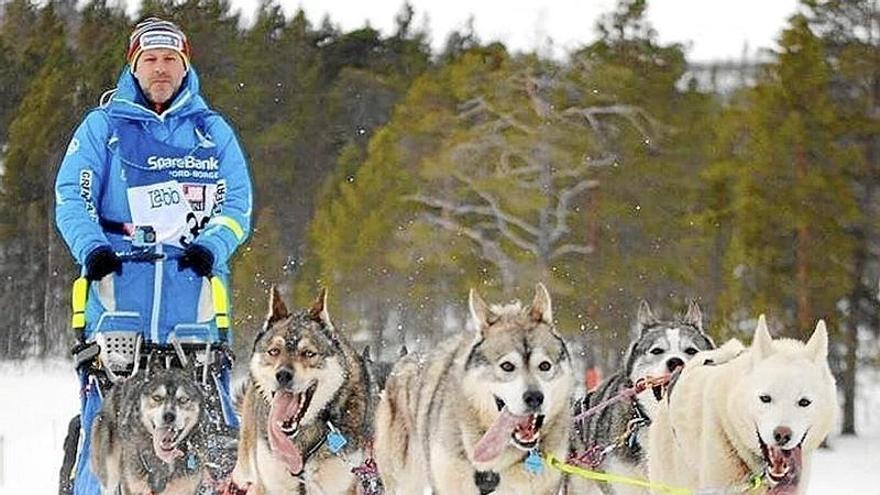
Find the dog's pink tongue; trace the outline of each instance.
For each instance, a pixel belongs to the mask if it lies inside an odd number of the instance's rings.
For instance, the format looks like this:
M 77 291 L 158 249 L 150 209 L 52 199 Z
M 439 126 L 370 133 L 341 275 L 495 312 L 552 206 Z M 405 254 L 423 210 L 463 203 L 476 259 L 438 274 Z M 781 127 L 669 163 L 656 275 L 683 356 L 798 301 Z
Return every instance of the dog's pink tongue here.
M 299 395 L 288 392 L 276 392 L 272 402 L 267 426 L 270 445 L 273 453 L 281 458 L 287 465 L 289 471 L 294 474 L 298 474 L 302 471 L 303 465 L 302 453 L 296 444 L 282 430 L 282 424 L 297 414 L 299 406 Z
M 182 456 L 183 452 L 174 446 L 173 447 L 174 431 L 167 427 L 161 427 L 156 429 L 153 435 L 152 440 L 154 451 L 158 458 L 164 462 L 170 464 L 177 458 Z
M 771 484 L 776 483 L 768 492 L 768 495 L 795 495 L 797 490 L 802 461 L 802 450 L 800 446 L 793 449 L 784 450 L 777 446 L 771 446 L 767 448 L 768 458 L 768 463 L 767 472 L 771 479 Z
M 474 449 L 474 460 L 478 462 L 488 462 L 494 459 L 503 452 L 509 442 L 514 429 L 520 424 L 530 419 L 529 415 L 523 416 L 518 416 L 511 413 L 504 407 L 495 421 L 477 443 Z

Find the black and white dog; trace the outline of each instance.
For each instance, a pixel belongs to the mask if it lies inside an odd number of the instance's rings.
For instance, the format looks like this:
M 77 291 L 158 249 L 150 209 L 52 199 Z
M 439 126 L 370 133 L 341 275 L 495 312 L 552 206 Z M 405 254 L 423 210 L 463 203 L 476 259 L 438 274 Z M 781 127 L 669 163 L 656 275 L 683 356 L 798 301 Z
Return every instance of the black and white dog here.
M 623 368 L 609 377 L 594 391 L 575 401 L 573 415 L 576 417 L 592 407 L 614 397 L 641 379 L 668 375 L 691 359 L 697 352 L 715 348 L 714 342 L 703 330 L 701 309 L 696 302 L 691 302 L 684 317 L 677 316 L 670 320 L 661 320 L 654 315 L 647 301 L 642 300 L 638 313 L 638 338 L 629 345 Z M 572 440 L 573 453 L 592 467 L 617 474 L 641 478 L 646 477 L 647 428 L 656 409 L 660 395 L 660 388 L 652 387 L 632 398 L 616 402 L 590 416 L 576 422 Z M 586 480 L 572 479 L 569 483 L 569 493 L 644 494 L 645 490 L 619 485 L 597 484 Z

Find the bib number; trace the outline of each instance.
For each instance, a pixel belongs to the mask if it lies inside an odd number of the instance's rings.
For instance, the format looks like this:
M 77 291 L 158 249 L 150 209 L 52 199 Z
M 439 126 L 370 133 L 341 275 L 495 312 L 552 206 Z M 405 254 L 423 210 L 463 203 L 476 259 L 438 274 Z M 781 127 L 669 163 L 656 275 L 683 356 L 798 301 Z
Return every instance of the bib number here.
M 180 237 L 179 241 L 181 245 L 185 247 L 192 243 L 192 242 L 206 226 L 210 218 L 207 216 L 202 216 L 200 220 L 195 213 L 189 212 L 186 217 L 186 226 L 187 232 Z
M 201 231 L 205 228 L 216 205 L 217 184 L 181 184 L 175 180 L 131 188 L 127 191 L 132 218 L 134 225 L 149 225 L 155 229 L 157 242 L 184 248 L 191 244 Z

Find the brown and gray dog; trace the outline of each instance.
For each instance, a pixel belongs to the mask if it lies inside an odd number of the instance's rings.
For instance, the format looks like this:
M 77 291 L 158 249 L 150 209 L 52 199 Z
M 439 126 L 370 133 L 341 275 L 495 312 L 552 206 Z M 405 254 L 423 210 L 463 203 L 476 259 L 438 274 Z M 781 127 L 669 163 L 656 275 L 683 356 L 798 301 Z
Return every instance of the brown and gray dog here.
M 450 338 L 425 355 L 409 354 L 397 363 L 388 378 L 376 416 L 376 460 L 388 493 L 401 495 L 422 494 L 428 487 L 437 495 L 520 494 L 557 494 L 561 480 L 559 472 L 537 462 L 541 455 L 551 453 L 560 458 L 567 455 L 570 424 L 570 398 L 574 382 L 571 359 L 565 343 L 555 329 L 549 294 L 542 284 L 538 284 L 532 305 L 487 305 L 475 291 L 470 292 L 470 312 L 475 333 L 463 332 Z
M 204 418 L 204 397 L 198 384 L 184 369 L 159 369 L 148 376 L 143 372 L 115 386 L 110 392 L 92 426 L 91 466 L 102 485 L 104 495 L 132 494 L 193 495 L 198 490 L 203 478 L 200 448 L 201 423 Z
M 241 403 L 241 426 L 237 464 L 233 472 L 233 482 L 239 487 L 252 487 L 248 493 L 259 495 L 284 494 L 357 494 L 358 481 L 351 468 L 363 462 L 365 445 L 370 433 L 372 417 L 368 378 L 363 360 L 331 322 L 326 305 L 326 294 L 323 290 L 310 308 L 294 313 L 289 312 L 274 287 L 270 297 L 270 311 L 262 331 L 256 338 L 250 364 L 250 373 Z M 342 437 L 347 442 L 339 450 L 335 448 Z

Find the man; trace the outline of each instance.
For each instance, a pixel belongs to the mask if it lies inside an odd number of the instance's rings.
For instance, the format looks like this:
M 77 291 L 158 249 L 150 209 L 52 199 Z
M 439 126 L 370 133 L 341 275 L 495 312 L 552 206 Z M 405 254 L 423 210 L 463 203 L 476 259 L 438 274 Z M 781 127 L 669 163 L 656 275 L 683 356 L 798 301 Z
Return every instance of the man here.
M 199 92 L 199 78 L 190 63 L 190 43 L 183 31 L 174 23 L 153 17 L 138 23 L 130 36 L 126 66 L 115 89 L 105 94 L 99 107 L 88 113 L 73 135 L 56 179 L 56 223 L 61 234 L 90 284 L 85 310 L 84 343 L 93 341 L 98 321 L 137 322 L 145 342 L 167 345 L 169 336 L 195 332 L 208 341 L 221 342 L 228 338 L 214 320 L 215 294 L 206 276 L 229 280 L 228 260 L 249 235 L 252 204 L 252 188 L 246 161 L 233 131 L 224 119 L 209 108 Z M 87 435 L 77 467 L 75 494 L 97 494 L 97 484 L 88 467 L 88 431 L 101 400 L 97 381 L 83 373 L 82 431 Z M 214 377 L 222 402 L 228 404 L 228 364 Z M 123 262 L 120 253 L 151 253 L 151 262 Z M 237 426 L 233 413 L 223 407 L 226 424 Z

